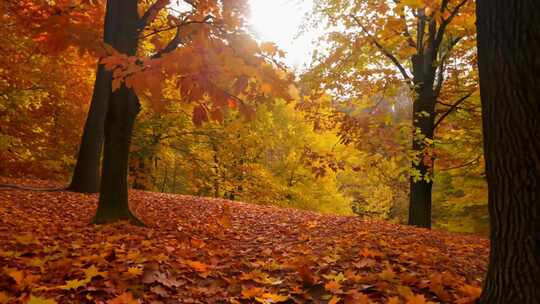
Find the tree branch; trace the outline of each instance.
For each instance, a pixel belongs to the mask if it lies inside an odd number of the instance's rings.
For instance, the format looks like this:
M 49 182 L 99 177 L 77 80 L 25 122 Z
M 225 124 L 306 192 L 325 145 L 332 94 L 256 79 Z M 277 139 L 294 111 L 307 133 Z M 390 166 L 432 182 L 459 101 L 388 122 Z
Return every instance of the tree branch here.
M 438 73 L 436 86 L 434 91 L 434 95 L 439 96 L 444 80 L 444 70 L 445 64 L 448 59 L 450 56 L 451 52 L 455 46 L 463 37 L 458 37 L 456 38 L 451 40 L 447 50 L 440 60 L 440 63 L 438 67 Z
M 447 19 L 444 19 L 438 29 L 435 41 L 434 48 L 434 53 L 438 52 L 438 50 L 442 41 L 447 27 L 458 13 L 459 13 L 459 10 L 470 0 L 462 0 L 452 11 L 450 15 Z M 441 9 L 446 9 L 446 7 L 448 3 L 448 1 L 442 1 L 444 6 L 441 6 Z M 444 5 L 445 3 L 446 2 L 446 5 Z
M 177 31 L 174 37 L 163 49 L 159 51 L 150 58 L 154 59 L 159 58 L 165 54 L 173 51 L 181 44 L 182 40 L 180 28 L 192 24 L 206 24 L 211 25 L 212 23 L 208 21 L 213 18 L 211 17 L 213 16 L 208 15 L 201 21 L 187 21 L 173 27 L 166 29 L 169 30 L 177 27 Z
M 481 155 L 468 162 L 458 166 L 447 168 L 441 168 L 438 170 L 442 171 L 446 171 L 458 169 L 464 168 L 475 164 L 481 159 L 482 155 Z
M 353 15 L 348 15 L 355 20 L 355 21 L 365 34 L 369 37 L 372 42 L 386 57 L 390 59 L 399 70 L 403 77 L 408 83 L 410 85 L 412 85 L 412 80 L 410 76 L 408 74 L 406 70 L 396 57 L 389 51 L 380 44 L 376 38 L 367 31 L 367 30 L 357 17 Z
M 164 8 L 169 4 L 170 0 L 157 0 L 155 3 L 150 6 L 139 20 L 139 30 L 141 30 L 151 23 L 156 17 L 160 11 Z
M 473 93 L 474 92 L 471 92 L 461 98 L 451 106 L 452 107 L 448 110 L 440 117 L 438 119 L 435 123 L 433 129 L 436 129 L 439 124 L 451 113 L 462 103 L 470 97 Z

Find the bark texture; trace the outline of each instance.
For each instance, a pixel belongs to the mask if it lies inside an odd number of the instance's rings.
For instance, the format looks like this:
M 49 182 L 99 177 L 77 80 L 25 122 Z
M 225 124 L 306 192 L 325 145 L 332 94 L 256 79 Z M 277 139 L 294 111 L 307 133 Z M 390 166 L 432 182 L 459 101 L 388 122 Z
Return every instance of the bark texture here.
M 87 193 L 95 193 L 99 192 L 100 173 L 100 164 L 104 133 L 104 124 L 111 87 L 111 73 L 105 70 L 103 66 L 99 65 L 97 70 L 96 77 L 92 99 L 86 122 L 85 123 L 83 133 L 76 164 L 70 184 L 67 189 L 74 192 Z
M 491 251 L 489 265 L 483 292 L 479 302 L 483 304 L 499 303 L 512 304 L 540 304 L 540 111 L 540 0 L 477 0 L 477 13 L 479 66 L 483 116 L 484 140 L 487 178 L 489 187 L 489 206 L 491 230 Z
M 76 163 L 71 182 L 67 189 L 74 192 L 87 193 L 95 193 L 99 192 L 100 178 L 100 167 L 104 136 L 104 124 L 112 86 L 112 73 L 104 68 L 104 66 L 98 63 L 93 93 L 87 118 L 84 127 Z M 115 34 L 118 24 L 111 10 L 107 10 L 104 25 L 104 42 L 115 47 Z
M 434 48 L 434 41 L 430 41 L 427 48 L 421 54 L 413 57 L 413 81 L 415 88 L 415 93 L 416 97 L 413 106 L 413 126 L 414 130 L 412 151 L 417 155 L 418 159 L 412 163 L 412 169 L 420 175 L 422 179 L 416 180 L 411 176 L 410 185 L 409 217 L 408 224 L 420 227 L 431 228 L 432 188 L 432 183 L 431 179 L 432 173 L 433 159 L 425 156 L 425 152 L 431 147 L 425 145 L 424 137 L 429 140 L 433 141 L 434 135 L 435 105 L 437 96 L 436 97 L 433 87 L 435 79 L 435 74 L 437 70 L 434 60 L 436 55 L 432 53 Z M 435 25 L 430 27 L 430 34 L 434 29 Z
M 118 90 L 110 93 L 104 131 L 105 136 L 102 175 L 98 207 L 93 222 L 97 224 L 111 223 L 121 220 L 127 220 L 134 224 L 143 225 L 131 212 L 128 203 L 128 186 L 127 181 L 129 153 L 134 122 L 140 108 L 139 100 L 133 90 L 122 85 Z M 112 34 L 115 48 L 121 53 L 131 56 L 136 54 L 138 44 L 139 18 L 137 8 L 137 0 L 107 0 L 107 10 L 116 31 Z

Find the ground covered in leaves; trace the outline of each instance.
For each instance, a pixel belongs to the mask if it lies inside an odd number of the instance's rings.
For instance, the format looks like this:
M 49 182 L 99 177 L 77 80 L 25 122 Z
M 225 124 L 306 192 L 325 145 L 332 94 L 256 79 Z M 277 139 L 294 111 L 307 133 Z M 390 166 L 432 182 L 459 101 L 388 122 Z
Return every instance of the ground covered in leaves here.
M 115 225 L 95 226 L 89 224 L 97 204 L 97 196 L 62 192 L 42 192 L 8 189 L 0 189 L 0 303 L 270 303 L 407 303 L 411 304 L 434 303 L 472 303 L 479 294 L 488 254 L 488 241 L 481 238 L 413 228 L 376 221 L 364 221 L 355 217 L 329 216 L 309 212 L 214 199 L 134 191 L 130 193 L 131 208 L 148 226 L 143 228 L 120 223 Z M 59 186 L 53 183 L 0 178 L 0 183 L 13 183 L 37 186 Z

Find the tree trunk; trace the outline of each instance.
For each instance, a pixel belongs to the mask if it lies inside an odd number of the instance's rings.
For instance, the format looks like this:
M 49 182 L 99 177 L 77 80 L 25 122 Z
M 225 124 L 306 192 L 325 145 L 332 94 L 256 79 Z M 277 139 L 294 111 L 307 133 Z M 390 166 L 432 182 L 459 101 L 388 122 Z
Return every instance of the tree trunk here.
M 99 192 L 100 177 L 100 165 L 103 143 L 105 118 L 112 87 L 112 73 L 104 68 L 104 66 L 98 63 L 93 94 L 86 122 L 84 127 L 83 134 L 72 179 L 68 189 L 74 192 L 89 193 L 95 193 Z M 117 10 L 111 9 L 111 4 L 107 2 L 107 9 L 105 17 L 103 41 L 108 44 L 116 48 L 117 46 L 115 37 L 118 29 Z
M 507 0 L 477 0 L 478 51 L 481 94 L 483 115 L 484 145 L 487 178 L 489 189 L 489 206 L 491 230 L 491 250 L 489 264 L 484 289 L 479 302 L 483 304 L 499 303 L 512 304 L 540 304 L 540 114 L 540 2 L 536 0 L 511 1 Z
M 105 137 L 102 176 L 98 207 L 93 222 L 99 224 L 115 222 L 121 220 L 127 220 L 134 224 L 143 225 L 131 212 L 128 203 L 128 187 L 127 183 L 129 152 L 135 119 L 140 109 L 139 101 L 134 91 L 123 86 L 111 94 L 105 121 Z M 117 29 L 114 35 L 115 46 L 118 51 L 129 56 L 135 55 L 138 44 L 138 23 L 137 0 L 108 0 L 107 9 L 114 21 Z
M 410 180 L 410 192 L 409 215 L 408 224 L 420 227 L 431 228 L 432 186 L 432 170 L 433 160 L 431 156 L 425 153 L 431 147 L 426 145 L 426 138 L 428 143 L 433 142 L 434 134 L 435 104 L 436 99 L 433 88 L 435 74 L 435 70 L 430 60 L 431 55 L 428 51 L 424 56 L 415 56 L 413 59 L 413 67 L 416 98 L 413 105 L 413 142 L 412 149 L 416 159 L 412 163 L 412 170 L 417 174 L 412 174 Z
M 101 188 L 98 209 L 94 219 L 94 223 L 100 224 L 112 222 L 120 220 L 128 220 L 136 224 L 143 224 L 133 216 L 129 209 L 128 202 L 128 187 L 127 183 L 128 163 L 128 159 L 132 133 L 135 120 L 140 108 L 138 98 L 132 90 L 123 86 L 113 93 L 110 104 L 105 123 L 105 140 L 104 157 Z
M 100 172 L 100 162 L 103 142 L 104 124 L 111 87 L 112 76 L 111 72 L 105 70 L 104 65 L 98 65 L 93 95 L 83 133 L 76 164 L 70 185 L 68 186 L 68 190 L 75 192 L 86 193 L 95 193 L 99 192 Z

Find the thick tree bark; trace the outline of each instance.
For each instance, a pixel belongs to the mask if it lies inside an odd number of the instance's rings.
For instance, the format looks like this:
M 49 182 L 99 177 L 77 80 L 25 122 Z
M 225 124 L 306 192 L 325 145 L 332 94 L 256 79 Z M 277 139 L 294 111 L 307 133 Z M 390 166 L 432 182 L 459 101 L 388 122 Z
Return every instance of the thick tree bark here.
M 104 156 L 101 187 L 98 208 L 94 219 L 94 223 L 99 224 L 109 223 L 121 220 L 127 220 L 138 225 L 143 225 L 130 211 L 128 203 L 128 188 L 127 181 L 129 152 L 134 122 L 140 108 L 139 101 L 133 90 L 127 88 L 123 86 L 112 94 L 111 100 L 105 123 L 105 139 Z
M 119 89 L 111 93 L 110 100 L 105 121 L 105 138 L 102 177 L 98 207 L 93 222 L 99 224 L 115 222 L 121 220 L 127 220 L 134 224 L 143 225 L 131 212 L 128 203 L 128 189 L 127 180 L 129 153 L 134 122 L 140 108 L 139 101 L 134 91 L 122 85 Z M 116 30 L 114 34 L 115 47 L 119 52 L 131 56 L 136 54 L 138 42 L 139 18 L 137 8 L 137 0 L 108 0 L 107 9 L 115 25 Z
M 416 97 L 413 106 L 413 127 L 414 131 L 412 149 L 417 158 L 412 164 L 412 170 L 418 173 L 419 177 L 411 176 L 410 183 L 410 192 L 409 215 L 408 224 L 420 227 L 431 228 L 432 188 L 432 172 L 433 158 L 425 156 L 426 146 L 424 138 L 433 141 L 434 135 L 435 105 L 436 98 L 433 87 L 436 70 L 431 59 L 432 57 L 429 51 L 422 56 L 415 56 L 413 59 L 413 71 Z
M 478 51 L 481 93 L 483 113 L 484 142 L 487 178 L 489 189 L 489 206 L 491 230 L 491 251 L 489 265 L 483 292 L 479 302 L 483 304 L 499 303 L 512 304 L 540 304 L 540 118 L 540 2 L 536 0 L 477 0 Z

